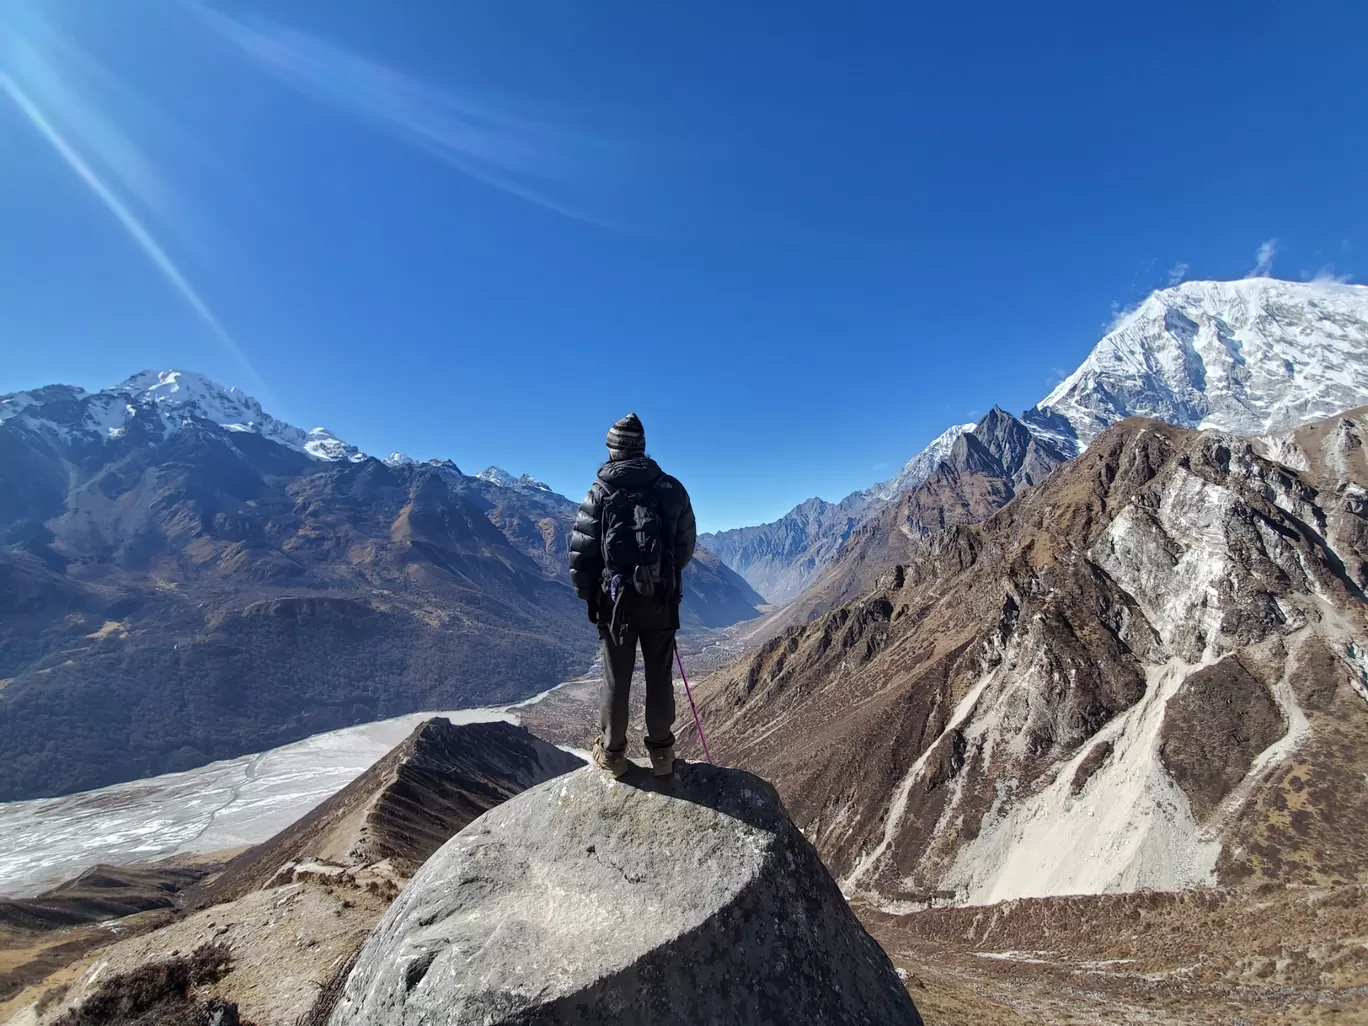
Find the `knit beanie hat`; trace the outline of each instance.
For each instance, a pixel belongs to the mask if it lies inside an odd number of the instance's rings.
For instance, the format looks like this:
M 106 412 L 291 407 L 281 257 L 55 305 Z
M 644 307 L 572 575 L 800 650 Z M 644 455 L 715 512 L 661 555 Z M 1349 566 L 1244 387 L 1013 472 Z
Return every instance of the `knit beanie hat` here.
M 606 444 L 610 450 L 626 452 L 644 452 L 646 447 L 644 429 L 637 415 L 633 412 L 616 422 L 607 434 Z

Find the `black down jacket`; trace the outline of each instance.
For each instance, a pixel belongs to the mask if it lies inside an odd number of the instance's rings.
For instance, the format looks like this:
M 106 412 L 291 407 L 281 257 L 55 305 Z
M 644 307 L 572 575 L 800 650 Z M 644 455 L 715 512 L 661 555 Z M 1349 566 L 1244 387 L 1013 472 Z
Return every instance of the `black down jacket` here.
M 664 473 L 653 459 L 643 456 L 606 463 L 599 468 L 598 477 L 582 502 L 571 537 L 569 561 L 571 582 L 577 596 L 582 600 L 607 605 L 603 582 L 604 562 L 600 537 L 602 508 L 605 497 L 611 492 L 626 489 L 646 492 L 654 489 L 666 544 L 673 538 L 673 568 L 678 576 L 693 556 L 697 538 L 696 520 L 688 494 L 678 479 Z M 657 610 L 666 616 L 658 622 L 660 627 L 677 626 L 678 586 L 672 610 Z M 644 628 L 656 626 L 656 610 L 641 610 L 647 614 L 638 625 Z

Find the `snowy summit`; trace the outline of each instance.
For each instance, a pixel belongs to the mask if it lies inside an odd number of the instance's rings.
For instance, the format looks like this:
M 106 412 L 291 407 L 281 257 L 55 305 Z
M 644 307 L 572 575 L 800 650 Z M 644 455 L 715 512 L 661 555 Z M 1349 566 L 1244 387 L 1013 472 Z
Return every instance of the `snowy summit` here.
M 525 474 L 520 477 L 516 477 L 501 468 L 494 466 L 490 466 L 483 471 L 475 475 L 479 479 L 500 487 L 517 489 L 521 491 L 550 492 L 550 486 Z
M 110 388 L 90 394 L 75 386 L 52 386 L 0 397 L 0 422 L 12 420 L 41 431 L 53 432 L 65 438 L 84 436 L 106 440 L 122 436 L 132 418 L 142 413 L 157 417 L 166 436 L 184 423 L 196 420 L 211 422 L 229 431 L 254 433 L 323 461 L 358 462 L 367 458 L 360 450 L 320 427 L 307 431 L 284 422 L 265 412 L 258 401 L 235 387 L 225 387 L 198 373 L 178 370 L 154 371 L 143 371 Z
M 1072 455 L 1082 450 L 1110 424 L 1129 416 L 1147 416 L 1186 427 L 1255 435 L 1279 432 L 1362 404 L 1368 393 L 1368 287 L 1331 282 L 1290 282 L 1263 277 L 1227 282 L 1195 281 L 1154 292 L 1098 342 L 1082 365 L 1024 417 L 1031 428 Z

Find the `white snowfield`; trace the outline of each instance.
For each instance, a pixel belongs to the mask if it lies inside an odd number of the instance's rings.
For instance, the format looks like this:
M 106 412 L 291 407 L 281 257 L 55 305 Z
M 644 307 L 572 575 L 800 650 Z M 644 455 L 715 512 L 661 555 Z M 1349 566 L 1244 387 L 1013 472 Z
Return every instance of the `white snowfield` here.
M 0 397 L 0 423 L 20 416 L 28 426 L 69 437 L 74 434 L 103 439 L 119 438 L 127 429 L 128 422 L 141 409 L 154 411 L 161 418 L 164 434 L 169 435 L 188 419 L 211 421 L 229 431 L 254 433 L 325 462 L 366 460 L 366 455 L 321 427 L 306 431 L 284 422 L 265 412 L 259 402 L 236 388 L 221 386 L 200 374 L 177 370 L 141 372 L 110 388 L 93 393 L 71 386 L 55 386 Z
M 442 715 L 456 724 L 500 721 L 518 723 L 517 709 L 533 700 L 513 706 L 412 714 L 326 733 L 261 753 L 213 763 L 197 769 L 133 781 L 68 796 L 0 804 L 0 897 L 30 897 L 97 864 L 128 864 L 180 854 L 222 851 L 265 841 L 352 781 L 407 737 L 421 721 Z
M 1182 426 L 1250 435 L 1278 432 L 1364 404 L 1368 392 L 1368 286 L 1319 281 L 1298 282 L 1254 278 L 1229 282 L 1191 282 L 1154 292 L 1100 340 L 1082 364 L 1025 417 L 1033 429 L 1073 453 L 1082 450 L 1109 424 L 1129 416 L 1149 416 Z
M 973 430 L 976 423 L 953 425 L 934 439 L 905 465 L 898 475 L 886 482 L 874 486 L 868 491 L 869 498 L 887 501 L 894 500 L 902 494 L 913 490 L 930 476 L 949 455 L 959 437 Z

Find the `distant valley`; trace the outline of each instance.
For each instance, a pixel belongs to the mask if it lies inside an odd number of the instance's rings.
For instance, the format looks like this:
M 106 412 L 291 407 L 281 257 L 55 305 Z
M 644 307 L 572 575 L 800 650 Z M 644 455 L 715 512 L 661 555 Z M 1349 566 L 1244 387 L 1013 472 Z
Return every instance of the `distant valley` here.
M 53 795 L 189 768 L 350 725 L 426 709 L 498 704 L 526 697 L 587 669 L 598 641 L 566 582 L 565 552 L 576 504 L 536 483 L 494 470 L 468 476 L 450 462 L 371 458 L 322 430 L 304 431 L 274 419 L 251 398 L 189 372 L 144 373 L 98 393 L 62 385 L 0 397 L 0 751 L 0 800 Z M 719 560 L 702 551 L 685 573 L 684 618 L 695 629 L 720 627 L 758 615 L 759 596 Z

